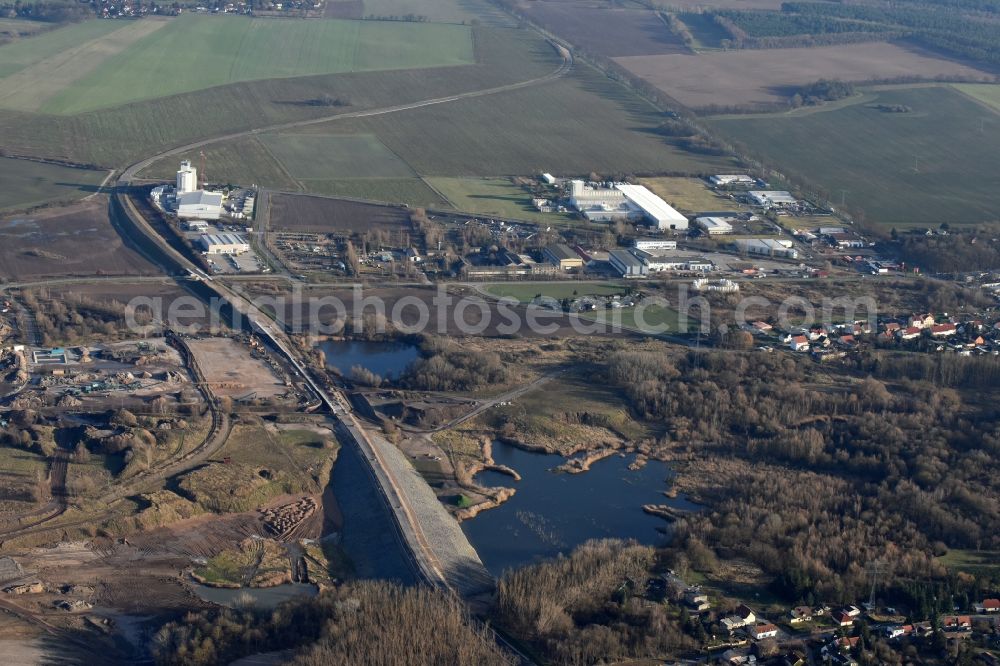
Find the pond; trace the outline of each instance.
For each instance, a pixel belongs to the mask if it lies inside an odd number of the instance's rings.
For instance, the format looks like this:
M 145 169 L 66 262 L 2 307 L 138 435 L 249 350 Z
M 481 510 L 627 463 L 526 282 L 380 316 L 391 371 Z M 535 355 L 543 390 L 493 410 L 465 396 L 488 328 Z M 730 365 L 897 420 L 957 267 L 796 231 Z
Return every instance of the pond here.
M 665 463 L 650 460 L 641 470 L 628 470 L 635 455 L 622 456 L 616 455 L 594 463 L 588 471 L 577 475 L 549 471 L 566 461 L 562 456 L 529 452 L 506 444 L 494 443 L 493 454 L 496 463 L 509 466 L 523 476 L 519 482 L 502 473 L 485 471 L 475 477 L 480 485 L 513 487 L 517 491 L 512 498 L 497 508 L 485 511 L 474 518 L 462 523 L 463 529 L 485 565 L 494 574 L 570 551 L 579 544 L 594 538 L 634 539 L 641 543 L 655 545 L 667 540 L 662 531 L 669 528 L 669 522 L 641 511 L 644 504 L 665 504 L 680 510 L 696 510 L 698 506 L 682 498 L 667 498 L 663 493 L 668 487 L 672 471 Z
M 327 366 L 337 369 L 342 375 L 349 375 L 353 366 L 360 366 L 383 378 L 398 378 L 408 365 L 419 357 L 419 350 L 415 345 L 397 342 L 376 342 L 356 340 L 331 341 L 320 342 L 319 348 L 325 353 Z
M 267 610 L 273 609 L 283 602 L 299 597 L 312 597 L 317 595 L 318 589 L 315 585 L 304 583 L 289 583 L 267 588 L 219 588 L 196 583 L 192 581 L 189 585 L 198 597 L 206 601 L 228 607 L 232 607 L 240 600 L 249 597 L 256 608 Z

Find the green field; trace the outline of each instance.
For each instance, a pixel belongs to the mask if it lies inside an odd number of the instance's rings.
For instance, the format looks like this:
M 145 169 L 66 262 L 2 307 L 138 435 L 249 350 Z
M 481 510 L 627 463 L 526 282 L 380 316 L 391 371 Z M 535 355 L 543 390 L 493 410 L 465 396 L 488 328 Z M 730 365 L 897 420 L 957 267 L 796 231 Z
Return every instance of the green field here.
M 954 88 L 967 95 L 977 100 L 986 104 L 1000 112 L 1000 85 L 984 84 L 954 84 Z
M 261 139 L 270 152 L 283 164 L 290 175 L 297 180 L 333 180 L 345 178 L 409 178 L 415 175 L 412 169 L 382 144 L 376 136 L 369 134 L 322 135 L 310 134 L 281 133 L 262 135 Z
M 609 326 L 619 326 L 644 332 L 675 334 L 688 332 L 680 330 L 677 311 L 658 305 L 651 305 L 644 308 L 640 322 L 635 308 L 608 309 L 601 311 L 594 311 L 580 314 L 581 318 L 605 322 Z M 696 322 L 690 321 L 688 327 L 690 328 Z
M 169 180 L 174 178 L 180 161 L 189 160 L 200 167 L 202 151 L 205 156 L 205 169 L 198 176 L 207 178 L 209 182 L 229 183 L 246 186 L 254 184 L 276 189 L 297 189 L 297 183 L 290 177 L 282 166 L 257 138 L 246 138 L 241 140 L 213 145 L 197 150 L 161 159 L 142 172 L 142 177 Z
M 388 203 L 404 203 L 411 206 L 418 206 L 430 208 L 451 208 L 450 204 L 444 200 L 420 178 L 393 179 L 383 178 L 379 179 L 369 178 L 365 179 L 315 180 L 302 181 L 308 193 L 355 198 Z
M 112 56 L 93 72 L 72 83 L 46 101 L 41 111 L 69 115 L 243 81 L 359 71 L 418 68 L 470 64 L 474 62 L 471 30 L 461 25 L 326 20 L 304 21 L 201 16 L 189 14 L 171 20 L 169 24 Z
M 821 184 L 838 203 L 841 190 L 845 190 L 847 209 L 863 209 L 866 221 L 890 226 L 937 225 L 944 222 L 972 224 L 1000 220 L 1000 193 L 992 179 L 982 176 L 993 171 L 1000 146 L 1000 117 L 948 87 L 915 87 L 877 88 L 857 103 L 826 111 L 763 116 L 718 118 L 710 122 L 717 130 L 748 147 L 751 152 L 788 174 Z M 912 110 L 907 113 L 892 113 L 876 109 L 873 104 L 905 105 Z
M 1000 551 L 955 550 L 951 550 L 945 555 L 938 558 L 938 562 L 950 569 L 956 571 L 963 571 L 983 576 L 990 576 L 1000 568 Z
M 745 208 L 730 198 L 721 196 L 712 191 L 703 179 L 676 177 L 661 177 L 657 178 L 641 178 L 640 182 L 671 205 L 681 211 L 693 213 L 711 211 L 738 211 Z
M 538 296 L 549 297 L 559 300 L 579 296 L 610 296 L 623 294 L 627 291 L 624 286 L 608 283 L 584 283 L 575 282 L 523 283 L 500 283 L 487 285 L 483 288 L 489 293 L 498 297 L 514 298 L 523 303 L 528 303 Z
M 91 20 L 79 23 L 75 23 L 28 38 L 15 41 L 0 47 L 0 78 L 8 76 L 27 67 L 82 43 L 96 39 L 122 27 L 121 23 L 114 21 Z
M 600 73 L 579 63 L 571 75 L 551 83 L 389 115 L 344 121 L 333 126 L 316 126 L 317 133 L 345 129 L 376 134 L 383 143 L 422 175 L 458 177 L 518 175 L 546 172 L 565 174 L 659 172 L 705 173 L 727 168 L 731 160 L 693 154 L 672 146 L 654 132 L 663 119 L 661 113 Z
M 569 214 L 559 213 L 542 213 L 535 209 L 531 203 L 531 194 L 523 188 L 513 183 L 508 178 L 428 178 L 430 185 L 443 194 L 457 210 L 476 214 L 528 221 L 543 224 L 568 224 L 574 222 Z
M 170 147 L 208 137 L 276 124 L 416 101 L 502 85 L 542 75 L 553 70 L 559 62 L 551 47 L 528 30 L 475 28 L 477 66 L 447 67 L 350 73 L 244 82 L 73 116 L 64 116 L 21 113 L 0 109 L 0 147 L 13 154 L 28 155 L 118 167 Z M 347 107 L 320 106 L 312 102 L 327 95 L 348 101 Z M 450 30 L 465 30 L 459 26 L 440 26 Z
M 505 13 L 485 0 L 365 0 L 363 13 L 367 17 L 400 17 L 411 15 L 424 18 L 430 22 L 451 23 L 478 23 L 494 26 L 510 26 L 513 20 Z
M 49 203 L 79 199 L 95 191 L 108 174 L 102 171 L 79 169 L 50 164 L 5 158 L 0 158 L 0 210 L 13 210 L 30 208 Z

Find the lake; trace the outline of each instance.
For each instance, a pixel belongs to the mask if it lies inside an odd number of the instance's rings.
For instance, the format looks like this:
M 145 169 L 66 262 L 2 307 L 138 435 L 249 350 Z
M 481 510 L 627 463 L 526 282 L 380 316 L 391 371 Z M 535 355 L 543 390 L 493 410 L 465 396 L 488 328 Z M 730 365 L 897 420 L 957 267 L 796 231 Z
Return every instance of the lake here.
M 356 340 L 332 340 L 321 342 L 319 346 L 325 354 L 327 366 L 337 369 L 342 375 L 349 375 L 353 366 L 360 366 L 384 378 L 398 378 L 408 365 L 420 356 L 419 349 L 411 344 L 395 342 L 376 342 Z
M 644 504 L 665 504 L 681 510 L 696 510 L 697 506 L 682 498 L 668 499 L 663 493 L 668 487 L 672 471 L 665 463 L 651 460 L 640 470 L 628 470 L 635 455 L 616 455 L 594 463 L 588 472 L 577 474 L 549 472 L 566 460 L 561 456 L 529 452 L 506 444 L 494 443 L 493 454 L 496 463 L 509 466 L 523 476 L 519 482 L 507 475 L 490 471 L 482 472 L 474 478 L 483 486 L 503 486 L 516 488 L 516 494 L 500 507 L 485 511 L 461 525 L 485 565 L 494 574 L 570 551 L 579 544 L 594 538 L 634 539 L 641 543 L 653 545 L 662 543 L 667 539 L 659 530 L 669 528 L 669 522 L 641 511 Z

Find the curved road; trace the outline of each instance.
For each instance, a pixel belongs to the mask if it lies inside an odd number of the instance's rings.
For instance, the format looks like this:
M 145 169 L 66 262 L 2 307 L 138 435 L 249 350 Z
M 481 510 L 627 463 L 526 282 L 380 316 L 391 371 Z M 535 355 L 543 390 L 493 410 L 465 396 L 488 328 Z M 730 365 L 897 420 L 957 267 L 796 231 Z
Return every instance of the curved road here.
M 256 135 L 261 133 L 286 130 L 325 123 L 342 119 L 363 118 L 390 114 L 468 99 L 508 92 L 545 83 L 562 77 L 569 73 L 573 66 L 572 54 L 566 48 L 550 42 L 563 59 L 561 65 L 552 72 L 542 77 L 496 87 L 387 107 L 335 114 L 316 118 L 277 124 L 223 135 L 194 142 L 165 151 L 128 166 L 117 179 L 117 185 L 129 184 L 137 178 L 137 174 L 158 160 L 217 143 Z

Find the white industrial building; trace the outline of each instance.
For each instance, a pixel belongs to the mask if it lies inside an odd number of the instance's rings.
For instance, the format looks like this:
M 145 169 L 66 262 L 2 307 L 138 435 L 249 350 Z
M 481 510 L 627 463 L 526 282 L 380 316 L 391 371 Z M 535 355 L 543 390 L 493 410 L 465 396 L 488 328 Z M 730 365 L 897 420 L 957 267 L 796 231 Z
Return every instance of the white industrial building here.
M 709 235 L 721 235 L 733 233 L 733 227 L 726 218 L 709 216 L 707 217 L 699 217 L 695 219 L 695 224 L 703 229 Z
M 673 240 L 654 238 L 638 238 L 633 241 L 633 247 L 638 250 L 646 251 L 657 250 L 675 250 L 677 247 L 677 242 Z
M 194 218 L 206 220 L 218 220 L 222 214 L 223 193 L 196 190 L 190 192 L 178 193 L 176 201 L 176 212 L 179 218 Z
M 752 203 L 765 207 L 781 207 L 794 205 L 797 201 L 788 191 L 749 191 L 748 195 Z
M 648 271 L 646 264 L 631 252 L 623 249 L 614 249 L 609 252 L 609 261 L 612 267 L 619 272 L 622 277 L 638 277 L 645 276 Z
M 195 220 L 189 220 L 184 223 L 184 228 L 189 231 L 203 233 L 208 231 L 209 226 L 206 221 L 194 219 Z
M 742 184 L 751 185 L 756 182 L 754 178 L 748 175 L 738 174 L 723 174 L 721 175 L 714 175 L 709 178 L 709 181 L 716 186 L 724 186 L 736 184 Z
M 607 222 L 616 220 L 645 221 L 661 230 L 683 230 L 688 228 L 688 219 L 674 209 L 662 199 L 643 186 L 624 183 L 611 183 L 606 186 L 591 186 L 580 180 L 572 180 L 570 187 L 570 203 L 590 221 L 599 222 Z
M 193 192 L 198 189 L 197 174 L 197 169 L 193 167 L 189 161 L 186 160 L 181 162 L 180 168 L 176 173 L 176 194 L 179 196 L 183 194 Z
M 661 230 L 684 230 L 688 228 L 688 219 L 668 204 L 661 198 L 643 186 L 622 183 L 615 187 L 623 193 L 631 205 L 637 207 L 654 226 Z
M 250 251 L 250 246 L 244 237 L 238 234 L 226 233 L 219 234 L 206 234 L 201 236 L 198 240 L 203 249 L 205 254 L 212 255 L 239 255 Z
M 646 273 L 654 273 L 668 271 L 705 272 L 714 270 L 715 266 L 711 261 L 701 258 L 656 255 L 640 250 L 632 250 L 633 255 L 642 262 L 646 269 Z
M 792 246 L 791 241 L 783 241 L 772 239 L 763 239 L 753 238 L 751 239 L 740 239 L 735 241 L 735 245 L 740 251 L 744 251 L 749 254 L 759 255 L 780 258 L 794 259 L 798 258 L 798 252 Z

